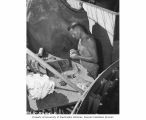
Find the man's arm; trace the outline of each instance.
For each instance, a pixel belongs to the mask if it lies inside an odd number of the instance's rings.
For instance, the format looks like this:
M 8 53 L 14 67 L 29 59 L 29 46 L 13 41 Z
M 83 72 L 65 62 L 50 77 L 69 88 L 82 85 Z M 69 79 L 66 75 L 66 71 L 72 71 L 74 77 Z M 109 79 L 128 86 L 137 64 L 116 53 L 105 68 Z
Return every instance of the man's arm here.
M 88 62 L 95 63 L 96 64 L 97 63 L 95 59 L 92 57 L 88 57 L 78 56 L 80 60 Z
M 93 57 L 84 57 L 80 55 L 74 54 L 73 54 L 69 56 L 73 59 L 87 61 L 85 62 L 97 63 L 96 59 Z

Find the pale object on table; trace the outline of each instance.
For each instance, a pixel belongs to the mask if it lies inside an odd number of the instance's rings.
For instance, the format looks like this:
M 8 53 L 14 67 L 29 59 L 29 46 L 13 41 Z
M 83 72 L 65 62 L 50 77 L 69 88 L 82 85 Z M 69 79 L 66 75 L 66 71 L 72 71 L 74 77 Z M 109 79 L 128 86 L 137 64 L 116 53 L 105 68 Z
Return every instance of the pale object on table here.
M 26 82 L 29 94 L 30 95 L 32 99 L 38 99 L 36 100 L 42 99 L 48 95 L 49 94 L 53 93 L 55 85 L 55 84 L 52 80 L 51 81 L 47 75 L 42 75 L 42 76 L 39 74 L 34 74 L 30 75 L 31 74 L 27 75 L 27 79 Z

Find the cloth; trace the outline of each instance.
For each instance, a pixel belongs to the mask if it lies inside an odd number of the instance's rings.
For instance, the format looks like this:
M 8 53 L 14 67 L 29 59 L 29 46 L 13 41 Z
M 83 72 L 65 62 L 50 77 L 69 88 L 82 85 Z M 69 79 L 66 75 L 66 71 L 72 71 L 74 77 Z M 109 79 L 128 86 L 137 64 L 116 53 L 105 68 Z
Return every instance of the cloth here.
M 46 75 L 42 75 L 42 76 L 39 74 L 28 74 L 26 79 L 26 83 L 29 94 L 30 95 L 32 99 L 36 99 L 37 100 L 42 99 L 48 95 L 46 94 L 50 94 L 53 93 L 55 85 L 55 83 L 49 79 L 50 78 Z
M 79 0 L 66 0 L 71 7 L 75 9 L 80 10 L 82 6 L 81 5 L 81 1 Z
M 84 9 L 87 13 L 88 18 L 89 22 L 89 29 L 92 34 L 92 28 L 95 23 L 97 23 L 103 27 L 105 29 L 106 29 L 107 32 L 110 39 L 111 45 L 113 45 L 113 43 L 114 29 L 115 23 L 116 13 L 112 12 L 110 12 L 107 10 L 103 8 L 94 6 L 88 3 L 83 3 L 83 7 Z

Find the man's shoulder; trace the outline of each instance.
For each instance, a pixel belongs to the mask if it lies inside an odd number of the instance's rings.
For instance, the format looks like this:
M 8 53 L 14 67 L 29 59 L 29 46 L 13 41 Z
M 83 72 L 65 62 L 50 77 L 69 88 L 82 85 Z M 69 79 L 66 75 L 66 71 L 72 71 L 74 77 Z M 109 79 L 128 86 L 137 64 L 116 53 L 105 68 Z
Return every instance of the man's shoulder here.
M 93 37 L 89 37 L 87 40 L 87 43 L 90 45 L 94 45 L 95 43 L 95 39 Z

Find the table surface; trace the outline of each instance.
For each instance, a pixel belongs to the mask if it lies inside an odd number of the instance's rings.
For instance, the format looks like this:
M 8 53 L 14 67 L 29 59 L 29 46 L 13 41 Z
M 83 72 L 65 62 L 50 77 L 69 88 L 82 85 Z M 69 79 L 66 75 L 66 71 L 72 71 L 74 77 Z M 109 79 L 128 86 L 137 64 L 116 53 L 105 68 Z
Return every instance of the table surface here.
M 28 98 L 29 104 L 31 109 L 35 110 L 39 110 L 46 109 L 54 107 L 61 106 L 75 102 L 77 102 L 81 96 L 81 94 L 80 93 L 76 91 L 68 85 L 64 86 L 62 86 L 59 84 L 60 80 L 58 79 L 54 79 L 56 86 L 54 93 L 48 95 L 43 99 L 39 100 L 35 100 L 31 99 L 32 98 L 28 96 Z
M 28 100 L 30 108 L 34 110 L 38 110 L 49 109 L 49 108 L 61 106 L 76 102 L 78 101 L 81 96 L 81 94 L 68 85 L 64 86 L 59 85 L 60 79 L 54 78 L 53 80 L 55 83 L 55 87 L 56 85 L 54 93 L 48 95 L 43 99 L 39 100 L 35 100 L 31 99 L 32 98 L 28 96 Z M 79 78 L 80 79 L 74 78 L 70 79 L 67 79 L 76 84 L 78 83 L 76 82 L 80 82 L 83 81 Z M 74 68 L 75 67 L 77 66 L 81 68 L 81 65 L 80 65 L 76 63 L 72 63 Z M 87 80 L 88 79 L 90 78 L 85 75 L 81 75 L 84 76 L 86 76 Z M 85 68 L 82 68 L 82 72 L 84 69 Z

